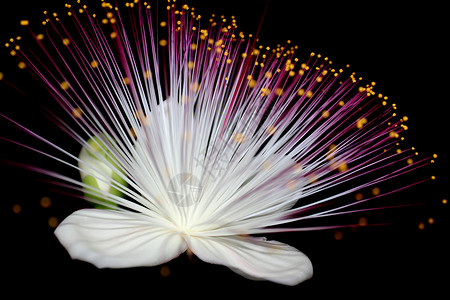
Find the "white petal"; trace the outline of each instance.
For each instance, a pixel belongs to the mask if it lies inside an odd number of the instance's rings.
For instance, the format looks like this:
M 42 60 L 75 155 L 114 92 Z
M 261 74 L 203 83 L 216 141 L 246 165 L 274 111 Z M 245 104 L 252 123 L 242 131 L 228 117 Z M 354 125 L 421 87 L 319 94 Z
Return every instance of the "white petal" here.
M 189 241 L 189 249 L 201 259 L 210 263 L 225 265 L 240 274 L 248 278 L 259 280 L 268 280 L 287 285 L 295 285 L 310 278 L 313 272 L 312 265 L 308 257 L 293 247 L 276 241 L 267 241 L 263 238 L 234 236 L 223 236 L 219 237 L 191 237 Z
M 186 243 L 182 236 L 171 230 L 160 226 L 155 226 L 148 220 L 139 217 L 137 213 L 130 213 L 96 209 L 83 209 L 75 212 L 65 219 L 55 230 L 55 234 L 61 243 L 67 250 L 72 258 L 89 262 L 100 268 L 120 268 L 142 266 L 152 266 L 164 263 L 178 256 L 186 250 Z

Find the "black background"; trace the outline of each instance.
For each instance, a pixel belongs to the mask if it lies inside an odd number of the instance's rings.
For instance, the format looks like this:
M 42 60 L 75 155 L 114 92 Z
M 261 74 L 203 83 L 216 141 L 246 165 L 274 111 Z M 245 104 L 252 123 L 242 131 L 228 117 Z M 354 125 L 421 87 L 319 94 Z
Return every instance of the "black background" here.
M 421 5 L 374 2 L 370 5 L 356 2 L 329 3 L 280 0 L 274 1 L 192 1 L 190 3 L 206 18 L 212 13 L 236 16 L 239 28 L 246 33 L 255 33 L 266 6 L 267 10 L 262 25 L 260 37 L 264 45 L 282 44 L 289 39 L 305 53 L 313 51 L 328 56 L 338 64 L 344 65 L 348 63 L 357 74 L 377 83 L 376 91 L 388 95 L 391 101 L 397 103 L 400 111 L 409 117 L 407 139 L 425 156 L 437 153 L 439 157 L 436 164 L 422 172 L 422 178 L 436 174 L 437 180 L 422 185 L 403 195 L 406 203 L 426 203 L 415 207 L 376 212 L 395 224 L 367 227 L 356 230 L 343 229 L 343 240 L 334 240 L 334 231 L 313 232 L 296 234 L 282 234 L 270 237 L 294 245 L 310 257 L 315 268 L 313 279 L 294 287 L 286 287 L 267 282 L 255 282 L 242 278 L 225 268 L 204 263 L 197 259 L 190 261 L 185 254 L 167 264 L 171 271 L 170 277 L 161 277 L 159 267 L 116 270 L 99 270 L 84 262 L 72 261 L 57 241 L 47 223 L 48 218 L 54 216 L 61 220 L 70 213 L 71 208 L 84 205 L 72 200 L 68 200 L 41 180 L 42 176 L 2 165 L 2 199 L 1 204 L 3 265 L 1 269 L 3 289 L 19 294 L 30 293 L 55 297 L 63 297 L 75 294 L 114 294 L 122 292 L 149 297 L 174 295 L 212 298 L 221 295 L 243 295 L 264 296 L 273 291 L 287 297 L 323 299 L 332 296 L 354 299 L 376 296 L 385 299 L 396 297 L 419 296 L 429 299 L 438 296 L 445 297 L 449 283 L 449 208 L 441 202 L 448 194 L 448 177 L 449 155 L 447 148 L 448 124 L 448 27 L 444 7 L 430 2 Z M 16 1 L 0 4 L 0 40 L 2 44 L 21 30 L 18 20 L 39 16 L 44 9 L 61 8 L 65 2 L 44 0 L 40 1 Z M 22 97 L 1 81 L 1 112 L 20 120 L 30 121 L 34 116 L 21 110 L 32 110 L 26 102 L 18 103 Z M 1 142 L 1 157 L 7 160 L 41 162 L 38 155 Z M 20 82 L 22 76 L 15 66 L 16 62 L 4 50 L 0 59 L 0 69 L 5 75 L 4 81 L 11 77 Z M 53 201 L 51 207 L 45 209 L 39 206 L 39 198 L 49 195 Z M 6 136 L 13 129 L 2 121 L 0 136 Z M 22 208 L 21 214 L 13 214 L 11 207 L 18 202 Z M 360 216 L 347 218 L 348 223 L 355 223 Z M 417 229 L 420 221 L 426 223 L 423 230 Z M 431 217 L 435 220 L 433 225 L 426 221 Z M 48 97 L 36 93 L 33 98 Z M 19 111 L 10 107 L 21 107 Z

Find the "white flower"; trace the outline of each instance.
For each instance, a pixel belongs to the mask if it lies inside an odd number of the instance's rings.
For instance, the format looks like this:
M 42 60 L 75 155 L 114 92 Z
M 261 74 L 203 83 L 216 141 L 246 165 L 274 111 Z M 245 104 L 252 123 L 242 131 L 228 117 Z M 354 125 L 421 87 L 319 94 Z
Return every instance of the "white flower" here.
M 281 171 L 285 171 L 281 166 L 294 166 L 293 160 L 280 156 L 276 161 L 273 153 L 269 160 L 266 155 L 251 156 L 248 163 L 235 164 L 232 158 L 246 142 L 233 140 L 221 151 L 210 151 L 210 159 L 218 159 L 213 165 L 200 158 L 205 155 L 207 146 L 195 142 L 194 138 L 185 139 L 180 132 L 175 132 L 171 152 L 159 148 L 153 149 L 146 136 L 161 137 L 164 131 L 157 133 L 153 131 L 162 129 L 148 123 L 137 131 L 137 138 L 129 153 L 119 153 L 117 146 L 108 136 L 101 134 L 88 141 L 81 151 L 78 164 L 83 178 L 91 178 L 84 183 L 87 196 L 101 206 L 103 198 L 111 209 L 86 209 L 77 211 L 64 220 L 55 231 L 57 237 L 73 258 L 89 262 L 101 268 L 117 268 L 158 265 L 173 259 L 188 249 L 198 257 L 207 262 L 224 265 L 249 278 L 269 280 L 291 286 L 312 277 L 312 266 L 310 260 L 298 250 L 286 244 L 246 235 L 255 229 L 265 227 L 268 222 L 278 220 L 282 211 L 294 204 L 296 200 L 287 201 L 282 197 L 299 192 L 285 187 L 281 189 L 264 188 L 260 185 L 277 174 L 288 180 L 297 171 L 294 167 L 291 172 L 281 176 L 277 171 L 262 170 L 262 164 L 271 161 L 278 164 Z M 155 120 L 163 117 L 168 119 L 158 121 L 170 128 L 179 126 L 176 110 L 184 110 L 184 106 L 178 102 L 167 99 L 164 103 L 165 110 L 158 107 L 146 117 Z M 127 164 L 133 180 L 141 189 L 141 195 L 133 195 L 139 206 L 123 198 L 117 189 L 127 193 L 124 179 L 117 175 L 126 173 L 117 166 Z M 177 160 L 181 150 L 187 150 L 195 146 L 200 150 L 189 160 Z M 110 204 L 115 203 L 129 208 L 129 211 Z M 156 160 L 152 159 L 152 153 L 161 157 Z M 111 192 L 112 185 L 117 187 L 116 193 Z M 254 171 L 269 173 L 264 176 Z M 224 172 L 232 172 L 227 177 Z M 123 157 L 130 158 L 127 163 Z M 159 176 L 158 168 L 163 172 Z M 116 181 L 111 175 L 116 174 Z

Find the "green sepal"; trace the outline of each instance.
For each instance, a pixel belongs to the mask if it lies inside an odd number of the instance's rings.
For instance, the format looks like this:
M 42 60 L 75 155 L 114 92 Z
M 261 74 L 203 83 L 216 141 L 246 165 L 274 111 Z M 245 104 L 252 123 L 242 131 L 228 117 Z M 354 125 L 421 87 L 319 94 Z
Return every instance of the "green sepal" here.
M 105 199 L 105 198 L 100 196 L 98 191 L 99 187 L 97 180 L 97 179 L 90 175 L 86 175 L 83 179 L 83 183 L 93 188 L 91 189 L 88 187 L 84 187 L 83 189 L 85 197 L 98 201 L 101 203 L 92 202 L 91 203 L 95 208 L 102 209 L 111 209 L 111 205 L 113 207 L 117 207 L 119 206 L 115 203 Z M 102 205 L 101 202 L 109 204 L 107 205 L 109 206 Z M 116 194 L 114 195 L 121 196 L 117 194 Z M 115 188 L 114 190 L 118 192 Z M 111 191 L 109 193 L 113 194 Z
M 112 158 L 113 157 L 111 153 L 105 146 L 98 136 L 94 136 L 86 141 L 86 144 L 82 149 L 79 156 L 82 161 L 95 167 L 96 163 L 100 169 L 108 168 L 111 172 L 111 181 L 106 189 L 105 188 L 101 189 L 97 178 L 91 175 L 85 174 L 88 172 L 92 172 L 93 170 L 84 166 L 84 164 L 79 164 L 82 181 L 86 186 L 82 188 L 85 196 L 98 202 L 108 204 L 108 206 L 102 205 L 98 203 L 92 202 L 93 206 L 100 209 L 110 209 L 119 205 L 101 196 L 102 191 L 106 195 L 113 195 L 119 197 L 124 197 L 123 193 L 117 189 L 118 186 L 127 187 L 127 182 L 116 172 L 98 157 L 101 156 L 106 159 L 106 161 L 116 169 L 120 171 L 120 169 L 117 164 Z M 115 144 L 114 140 L 111 137 L 104 135 L 114 146 Z

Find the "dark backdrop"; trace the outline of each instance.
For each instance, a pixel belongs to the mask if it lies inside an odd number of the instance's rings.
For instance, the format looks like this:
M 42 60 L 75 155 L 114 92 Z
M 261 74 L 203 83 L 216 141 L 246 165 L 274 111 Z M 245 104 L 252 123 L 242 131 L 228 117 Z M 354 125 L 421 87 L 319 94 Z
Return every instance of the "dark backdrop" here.
M 116 270 L 98 270 L 84 262 L 72 261 L 53 235 L 53 229 L 48 226 L 48 219 L 55 216 L 60 221 L 70 213 L 70 209 L 81 204 L 53 191 L 51 186 L 42 181 L 42 176 L 2 165 L 2 198 L 1 205 L 3 266 L 1 270 L 3 290 L 10 290 L 17 294 L 30 293 L 62 297 L 76 293 L 98 293 L 115 294 L 119 291 L 147 297 L 185 295 L 215 297 L 226 294 L 231 296 L 244 295 L 264 296 L 273 291 L 280 293 L 278 297 L 287 296 L 306 299 L 313 298 L 321 299 L 333 295 L 348 299 L 358 299 L 375 295 L 385 299 L 422 294 L 428 298 L 445 293 L 449 281 L 448 208 L 441 200 L 447 197 L 449 151 L 446 146 L 449 126 L 447 121 L 448 83 L 448 25 L 445 20 L 444 7 L 424 2 L 422 6 L 374 2 L 370 5 L 350 2 L 326 4 L 320 1 L 300 1 L 276 0 L 267 2 L 267 9 L 262 25 L 260 37 L 264 45 L 273 45 L 290 40 L 306 53 L 313 51 L 330 57 L 339 65 L 349 64 L 357 74 L 377 83 L 376 91 L 387 95 L 409 119 L 408 141 L 425 155 L 438 154 L 437 163 L 424 171 L 426 176 L 434 174 L 438 179 L 402 196 L 425 205 L 379 212 L 386 215 L 393 225 L 366 227 L 358 230 L 344 229 L 342 240 L 335 240 L 333 231 L 278 235 L 271 238 L 292 244 L 309 256 L 315 268 L 315 273 L 312 279 L 295 287 L 285 287 L 270 283 L 249 281 L 224 268 L 203 263 L 197 259 L 192 262 L 184 255 L 166 265 L 172 270 L 169 277 L 161 277 L 159 267 Z M 266 6 L 266 1 L 219 1 L 190 1 L 202 15 L 208 16 L 212 13 L 236 16 L 240 29 L 247 33 L 256 32 Z M 10 1 L 0 5 L 0 45 L 21 30 L 18 20 L 39 15 L 44 10 L 65 5 L 60 1 L 45 0 L 41 1 Z M 26 120 L 34 118 L 33 112 L 16 111 L 18 106 L 26 110 L 28 102 L 18 103 L 22 97 L 4 83 L 0 94 L 2 111 Z M 40 157 L 1 141 L 1 155 L 3 159 L 40 163 Z M 22 78 L 4 49 L 0 58 L 0 71 L 7 76 Z M 39 204 L 43 195 L 52 198 L 52 205 L 45 209 Z M 13 204 L 20 204 L 22 209 L 18 215 L 12 211 Z M 11 130 L 2 120 L 0 131 Z M 357 222 L 358 216 L 348 218 L 348 222 Z M 426 224 L 423 230 L 417 229 L 420 222 Z M 45 93 L 33 97 L 48 97 Z M 434 224 L 429 224 L 428 218 L 433 218 Z

